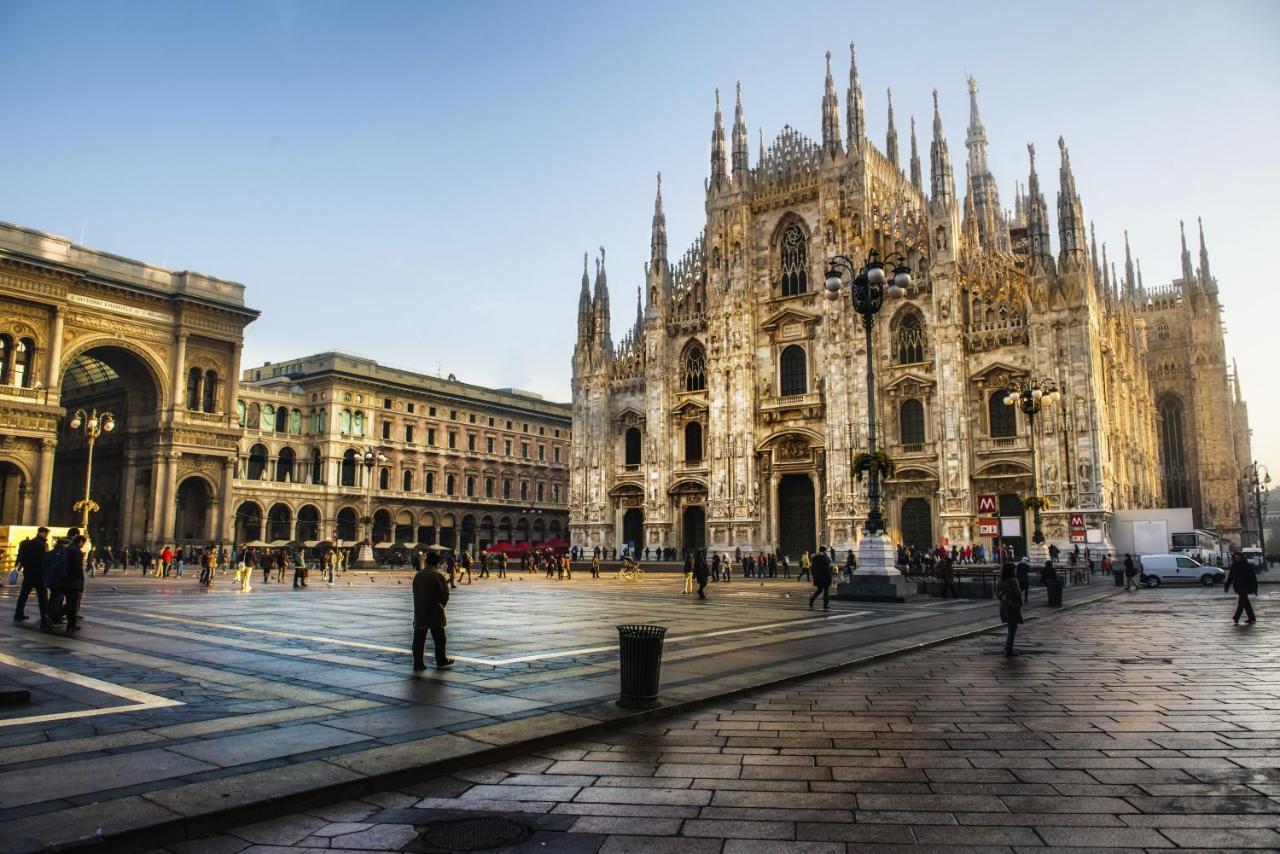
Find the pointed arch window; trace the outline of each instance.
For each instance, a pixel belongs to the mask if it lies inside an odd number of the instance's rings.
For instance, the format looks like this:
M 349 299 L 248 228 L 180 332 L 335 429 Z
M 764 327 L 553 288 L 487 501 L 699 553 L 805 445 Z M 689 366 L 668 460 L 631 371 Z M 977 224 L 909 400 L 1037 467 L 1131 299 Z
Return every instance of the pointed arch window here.
M 1017 432 L 1016 407 L 1004 404 L 1005 392 L 999 390 L 992 393 L 988 400 L 989 428 L 989 434 L 991 438 L 1013 438 Z
M 694 344 L 688 348 L 685 355 L 683 367 L 684 385 L 685 391 L 692 392 L 703 391 L 706 387 L 706 373 L 705 352 L 700 344 Z
M 896 350 L 896 359 L 898 364 L 911 364 L 925 361 L 925 337 L 923 325 L 919 316 L 913 312 L 904 316 L 898 327 L 895 338 Z
M 701 463 L 703 456 L 703 432 L 701 422 L 693 421 L 687 424 L 684 431 L 685 447 L 685 463 Z
M 807 293 L 807 245 L 804 233 L 798 225 L 792 224 L 784 230 L 781 241 L 780 250 L 781 291 L 783 296 L 789 296 Z
M 1184 431 L 1184 413 L 1182 401 L 1174 395 L 1165 395 L 1159 402 L 1161 458 L 1164 477 L 1165 503 L 1167 507 L 1186 507 L 1190 505 L 1185 458 Z
M 806 355 L 805 351 L 800 345 L 790 345 L 783 350 L 779 359 L 780 396 L 804 395 L 808 392 Z
M 908 399 L 903 402 L 900 408 L 899 413 L 900 443 L 904 445 L 922 445 L 925 440 L 925 431 L 924 410 L 921 401 L 917 399 Z
M 624 437 L 625 465 L 629 467 L 636 466 L 640 466 L 642 454 L 641 448 L 642 440 L 641 432 L 637 427 L 632 427 L 627 429 Z

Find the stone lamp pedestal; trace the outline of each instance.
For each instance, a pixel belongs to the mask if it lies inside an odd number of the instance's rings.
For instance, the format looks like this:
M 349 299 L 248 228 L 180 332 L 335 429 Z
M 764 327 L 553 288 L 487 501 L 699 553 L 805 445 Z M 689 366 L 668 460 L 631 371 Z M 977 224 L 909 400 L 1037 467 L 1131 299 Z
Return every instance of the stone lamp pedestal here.
M 901 574 L 896 565 L 896 552 L 890 538 L 884 534 L 863 536 L 859 544 L 858 568 L 849 580 L 837 584 L 836 598 L 848 601 L 875 602 L 903 602 L 915 593 L 915 585 Z

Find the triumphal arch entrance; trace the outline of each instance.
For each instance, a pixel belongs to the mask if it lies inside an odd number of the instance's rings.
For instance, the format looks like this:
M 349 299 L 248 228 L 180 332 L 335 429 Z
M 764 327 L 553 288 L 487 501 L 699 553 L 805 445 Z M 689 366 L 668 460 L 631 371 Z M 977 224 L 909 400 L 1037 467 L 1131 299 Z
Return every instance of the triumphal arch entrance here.
M 70 415 L 79 409 L 113 413 L 114 429 L 97 437 L 92 454 L 92 497 L 100 509 L 91 514 L 90 531 L 95 544 L 117 547 L 230 542 L 233 533 L 231 489 L 239 432 L 235 410 L 244 329 L 258 314 L 245 306 L 243 285 L 187 271 L 177 272 L 74 245 L 66 239 L 0 222 L 0 524 L 78 525 L 80 514 L 72 508 L 84 495 L 89 449 L 85 428 L 72 429 Z

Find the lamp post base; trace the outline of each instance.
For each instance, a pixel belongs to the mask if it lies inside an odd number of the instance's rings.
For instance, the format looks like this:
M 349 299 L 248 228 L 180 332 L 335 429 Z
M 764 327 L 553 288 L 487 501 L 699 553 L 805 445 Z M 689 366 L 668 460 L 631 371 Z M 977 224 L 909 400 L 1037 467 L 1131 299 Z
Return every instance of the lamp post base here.
M 836 599 L 848 601 L 873 602 L 902 602 L 915 593 L 915 585 L 898 570 L 896 564 L 896 550 L 886 534 L 864 536 L 859 543 L 858 568 L 849 579 L 837 584 Z
M 372 569 L 380 567 L 374 556 L 372 545 L 365 543 L 360 546 L 356 560 L 351 566 L 355 569 Z
M 1028 559 L 1033 568 L 1039 568 L 1044 566 L 1045 562 L 1049 560 L 1049 552 L 1047 542 L 1038 544 L 1033 543 L 1029 546 L 1028 553 Z

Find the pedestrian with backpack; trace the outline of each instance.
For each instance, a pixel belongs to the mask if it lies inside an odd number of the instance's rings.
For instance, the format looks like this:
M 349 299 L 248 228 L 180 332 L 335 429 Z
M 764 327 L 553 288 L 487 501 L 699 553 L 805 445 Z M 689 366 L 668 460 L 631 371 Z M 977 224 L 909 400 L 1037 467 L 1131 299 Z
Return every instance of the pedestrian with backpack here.
M 43 585 L 48 591 L 48 605 L 47 614 L 50 627 L 46 630 L 51 631 L 53 626 L 64 624 L 65 592 L 60 585 L 66 573 L 66 564 L 67 552 L 71 541 L 66 537 L 59 537 L 55 543 L 54 548 L 45 554 L 42 564 L 42 575 Z M 67 533 L 78 535 L 78 529 L 73 528 Z
M 70 543 L 64 551 L 64 571 L 59 586 L 65 601 L 66 634 L 70 635 L 80 630 L 79 613 L 85 585 L 85 558 L 84 547 L 87 539 L 74 527 L 68 533 Z

